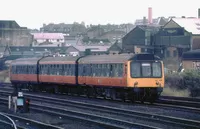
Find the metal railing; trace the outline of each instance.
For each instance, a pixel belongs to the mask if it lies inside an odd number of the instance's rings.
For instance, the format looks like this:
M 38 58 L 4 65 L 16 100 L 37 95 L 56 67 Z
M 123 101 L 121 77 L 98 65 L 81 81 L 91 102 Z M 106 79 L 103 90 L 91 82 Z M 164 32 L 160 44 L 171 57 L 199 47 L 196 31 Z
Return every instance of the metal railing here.
M 17 127 L 15 123 L 11 118 L 4 114 L 0 112 L 0 126 L 7 127 L 10 129 L 17 129 Z

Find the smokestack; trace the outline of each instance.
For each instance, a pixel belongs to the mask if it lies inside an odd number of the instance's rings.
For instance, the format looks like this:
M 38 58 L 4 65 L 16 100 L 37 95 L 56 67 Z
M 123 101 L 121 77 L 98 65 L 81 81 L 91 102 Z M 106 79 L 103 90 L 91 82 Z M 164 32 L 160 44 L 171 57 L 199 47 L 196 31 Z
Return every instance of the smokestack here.
M 198 10 L 198 18 L 200 18 L 200 7 Z
M 151 24 L 152 24 L 152 8 L 150 6 L 148 9 L 148 23 Z

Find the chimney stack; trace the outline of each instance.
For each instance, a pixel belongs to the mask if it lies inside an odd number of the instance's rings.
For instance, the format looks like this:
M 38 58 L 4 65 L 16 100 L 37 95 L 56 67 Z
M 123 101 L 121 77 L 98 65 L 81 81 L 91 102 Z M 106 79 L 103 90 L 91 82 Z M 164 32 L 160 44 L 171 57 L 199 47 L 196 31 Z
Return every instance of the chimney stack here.
M 200 7 L 198 10 L 198 18 L 200 18 Z
M 146 25 L 146 17 L 143 17 L 143 25 Z
M 151 24 L 152 24 L 152 8 L 150 6 L 148 9 L 148 23 Z

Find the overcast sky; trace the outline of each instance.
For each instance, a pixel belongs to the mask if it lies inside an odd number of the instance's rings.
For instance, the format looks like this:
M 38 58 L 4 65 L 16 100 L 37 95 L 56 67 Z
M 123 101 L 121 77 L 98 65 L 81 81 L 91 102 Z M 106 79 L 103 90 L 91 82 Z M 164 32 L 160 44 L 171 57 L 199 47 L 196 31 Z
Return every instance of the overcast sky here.
M 74 21 L 79 22 L 83 21 L 87 24 L 104 24 L 111 23 L 115 24 L 126 23 L 134 23 L 135 20 L 143 18 L 143 16 L 148 16 L 148 7 L 152 7 L 153 11 L 153 17 L 166 16 L 164 17 L 173 16 L 188 16 L 197 17 L 197 11 L 200 6 L 200 0 L 1 0 L 0 7 L 0 20 L 15 20 L 20 26 L 24 26 L 30 28 L 35 28 L 39 29 L 43 23 L 47 24 L 52 22 L 57 23 L 63 22 L 64 23 L 73 23 Z

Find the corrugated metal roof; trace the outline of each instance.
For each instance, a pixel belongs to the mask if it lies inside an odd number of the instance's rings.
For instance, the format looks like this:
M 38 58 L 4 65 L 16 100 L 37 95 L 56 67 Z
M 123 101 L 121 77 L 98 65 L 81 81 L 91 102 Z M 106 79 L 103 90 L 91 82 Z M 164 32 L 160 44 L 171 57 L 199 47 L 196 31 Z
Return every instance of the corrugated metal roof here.
M 172 18 L 173 21 L 179 25 L 179 26 L 184 27 L 185 30 L 192 33 L 193 34 L 200 34 L 200 18 Z

